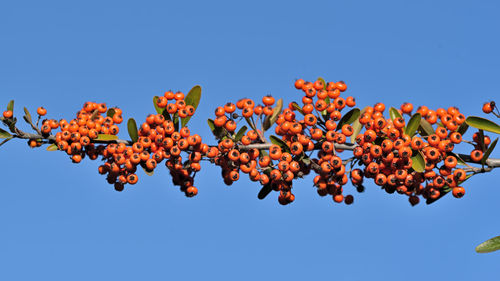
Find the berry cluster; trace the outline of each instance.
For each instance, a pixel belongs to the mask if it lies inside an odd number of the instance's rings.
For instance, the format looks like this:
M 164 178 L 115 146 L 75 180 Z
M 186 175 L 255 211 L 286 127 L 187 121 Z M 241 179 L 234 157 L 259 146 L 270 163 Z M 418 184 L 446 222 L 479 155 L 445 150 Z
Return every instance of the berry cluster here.
M 39 129 L 38 122 L 48 111 L 41 107 L 37 109 L 38 119 L 35 126 L 26 108 L 24 119 L 38 134 L 27 134 L 15 127 L 17 119 L 13 117 L 13 100 L 0 119 L 17 137 L 27 139 L 29 147 L 37 147 L 45 143 L 53 143 L 51 149 L 65 151 L 74 163 L 80 163 L 85 156 L 93 160 L 100 158 L 105 162 L 98 169 L 119 192 L 126 186 L 138 183 L 137 166 L 141 166 L 149 176 L 163 160 L 172 177 L 172 181 L 189 197 L 197 195 L 198 189 L 193 185 L 195 174 L 201 170 L 200 161 L 207 160 L 221 167 L 224 183 L 229 185 L 240 179 L 240 173 L 248 174 L 251 181 L 259 182 L 263 186 L 258 197 L 262 199 L 273 190 L 279 192 L 278 201 L 283 206 L 296 200 L 292 190 L 294 180 L 314 172 L 313 184 L 320 196 L 330 195 L 334 202 L 352 204 L 354 197 L 350 194 L 344 195 L 344 188 L 349 179 L 359 192 L 364 191 L 363 180 L 370 179 L 387 192 L 407 195 L 412 205 L 418 204 L 421 197 L 432 203 L 450 191 L 457 198 L 464 196 L 465 190 L 460 184 L 476 173 L 485 171 L 484 166 L 487 158 L 496 144 L 483 131 L 497 124 L 474 116 L 472 120 L 489 126 L 471 125 L 481 130 L 473 134 L 472 141 L 461 140 L 470 122 L 456 107 L 432 109 L 421 105 L 415 112 L 412 103 L 403 103 L 399 109 L 390 108 L 386 117 L 386 107 L 382 102 L 360 109 L 343 110 L 357 106 L 354 97 L 340 95 L 348 89 L 344 81 L 326 82 L 320 78 L 313 82 L 298 79 L 293 86 L 302 93 L 301 106 L 293 101 L 283 110 L 283 100 L 268 96 L 263 97 L 260 104 L 247 98 L 216 107 L 214 120 L 209 119 L 208 123 L 218 142 L 213 146 L 206 145 L 198 134 L 194 134 L 185 126 L 195 112 L 201 95 L 201 87 L 195 86 L 186 97 L 182 92 L 167 91 L 162 96 L 154 98 L 156 113 L 148 115 L 138 129 L 134 119 L 129 119 L 127 125 L 131 141 L 118 139 L 119 125 L 123 122 L 122 109 L 109 108 L 103 103 L 87 102 L 71 121 L 44 119 Z M 474 147 L 468 156 L 454 153 L 455 146 L 465 141 Z M 500 116 L 494 101 L 483 104 L 483 112 Z M 15 137 L 0 129 L 0 138 L 7 138 L 0 145 Z M 345 159 L 339 157 L 346 150 L 352 151 L 352 157 Z M 482 164 L 482 169 L 472 167 L 464 162 Z M 238 127 L 239 122 L 246 122 L 250 129 L 245 126 Z M 275 135 L 266 136 L 271 129 Z
M 109 108 L 103 103 L 87 102 L 80 111 L 76 113 L 76 118 L 69 121 L 49 119 L 43 120 L 40 131 L 44 138 L 53 138 L 57 149 L 64 151 L 69 155 L 74 163 L 78 163 L 87 156 L 92 160 L 97 159 L 100 155 L 105 163 L 98 168 L 99 173 L 107 176 L 108 183 L 113 184 L 116 191 L 122 191 L 126 183 L 132 185 L 138 183 L 137 166 L 141 166 L 148 174 L 153 172 L 159 163 L 165 160 L 165 166 L 169 169 L 174 184 L 179 186 L 186 196 L 191 197 L 198 193 L 197 188 L 193 186 L 194 174 L 201 169 L 200 161 L 209 149 L 208 145 L 203 143 L 201 137 L 197 134 L 192 134 L 186 126 L 179 129 L 179 122 L 172 121 L 172 116 L 178 119 L 192 116 L 195 112 L 195 108 L 190 105 L 186 105 L 184 93 L 180 92 L 175 93 L 168 91 L 156 100 L 157 107 L 164 110 L 163 114 L 150 114 L 141 125 L 135 141 L 121 141 L 115 137 L 119 132 L 119 124 L 123 122 L 122 110 L 118 108 Z M 29 139 L 29 146 L 34 147 L 41 145 L 41 140 Z M 37 113 L 41 116 L 46 115 L 46 109 L 39 107 Z M 59 128 L 61 130 L 53 135 L 53 130 Z
M 96 147 L 93 141 L 97 139 L 100 134 L 113 135 L 117 135 L 119 131 L 118 125 L 123 121 L 120 108 L 113 109 L 114 114 L 110 116 L 103 116 L 108 110 L 105 103 L 86 102 L 80 111 L 78 111 L 75 118 L 69 121 L 62 119 L 59 121 L 52 119 L 47 119 L 42 122 L 41 131 L 43 136 L 49 136 L 55 129 L 60 128 L 60 131 L 55 134 L 55 143 L 58 149 L 66 152 L 71 158 L 74 163 L 79 163 L 86 156 L 93 160 L 97 159 L 99 155 L 106 149 L 105 145 Z M 47 113 L 39 108 L 38 113 Z
M 455 144 L 459 144 L 462 140 L 461 134 L 456 131 L 465 120 L 464 116 L 459 112 L 457 108 L 451 107 L 447 110 L 441 108 L 435 111 L 431 110 L 424 106 L 418 107 L 416 119 L 423 117 L 428 123 L 427 131 L 421 131 L 423 137 L 415 136 L 416 131 L 405 130 L 406 122 L 402 115 L 412 115 L 413 105 L 408 103 L 402 105 L 395 118 L 386 118 L 382 115 L 386 107 L 381 102 L 374 106 L 366 108 L 359 121 L 366 129 L 363 133 L 356 136 L 356 142 L 358 146 L 354 148 L 353 155 L 366 167 L 362 169 L 355 169 L 351 171 L 351 177 L 353 184 L 361 184 L 364 178 L 372 178 L 375 184 L 380 186 L 389 193 L 397 192 L 408 195 L 410 203 L 415 206 L 419 201 L 419 194 L 428 199 L 438 199 L 444 187 L 453 188 L 454 197 L 462 197 L 466 191 L 458 184 L 465 180 L 466 174 L 462 169 L 454 169 L 457 164 L 457 157 L 452 153 Z M 415 157 L 423 157 L 426 166 L 419 170 L 414 164 Z M 433 131 L 431 125 L 436 123 L 439 117 L 441 124 Z

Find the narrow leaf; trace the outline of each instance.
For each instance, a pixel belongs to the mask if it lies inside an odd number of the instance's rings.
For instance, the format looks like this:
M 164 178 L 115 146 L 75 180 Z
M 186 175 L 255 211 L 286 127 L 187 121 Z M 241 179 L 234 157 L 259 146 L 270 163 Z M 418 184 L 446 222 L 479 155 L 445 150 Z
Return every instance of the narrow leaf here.
M 271 143 L 275 144 L 276 145 L 280 146 L 283 151 L 290 152 L 290 148 L 288 146 L 284 141 L 277 137 L 273 135 L 270 136 Z
M 216 127 L 214 123 L 214 120 L 210 119 L 208 119 L 207 122 L 212 132 L 217 139 L 220 139 L 224 134 L 224 129 L 221 127 Z
M 416 131 L 418 128 L 421 122 L 422 118 L 420 113 L 415 113 L 410 119 L 405 129 L 405 133 L 411 137 L 415 135 Z
M 264 185 L 259 192 L 257 197 L 261 200 L 265 199 L 267 195 L 271 193 L 272 189 L 272 185 L 273 184 L 269 183 L 265 185 Z
M 119 137 L 115 135 L 105 134 L 98 134 L 97 138 L 95 139 L 97 140 L 108 141 L 117 140 L 118 138 Z
M 486 241 L 477 246 L 475 250 L 476 250 L 477 253 L 487 253 L 495 251 L 500 250 L 500 236 L 497 236 Z
M 466 118 L 466 122 L 468 125 L 478 129 L 480 129 L 498 134 L 500 134 L 500 125 L 499 125 L 494 122 L 484 118 L 474 116 L 470 116 Z
M 176 131 L 179 131 L 179 118 L 178 113 L 175 113 L 173 117 L 172 117 L 173 119 L 174 127 Z
M 329 118 L 329 114 L 325 108 L 321 113 L 324 120 L 328 120 Z M 331 98 L 327 97 L 325 99 L 326 104 L 330 104 L 330 99 Z
M 0 128 L 0 139 L 5 139 L 12 138 L 12 135 L 6 131 Z
M 214 120 L 210 119 L 208 119 L 207 122 L 209 126 L 209 128 L 210 128 L 213 133 L 214 131 L 216 127 L 215 128 Z
M 399 112 L 396 108 L 392 107 L 389 110 L 390 118 L 393 120 L 397 118 L 402 118 L 401 114 Z
M 498 139 L 498 138 L 492 142 L 486 152 L 485 152 L 481 161 L 482 165 L 485 165 L 486 163 L 486 161 L 494 149 L 497 143 Z
M 428 121 L 423 118 L 421 118 L 420 122 L 419 131 L 420 135 L 425 136 L 426 136 L 434 134 L 434 130 L 432 126 Z
M 482 151 L 485 152 L 486 148 L 485 149 L 484 136 L 484 132 L 481 128 L 478 133 L 479 137 L 478 140 L 479 138 L 479 144 L 481 148 Z
M 30 113 L 26 107 L 24 107 L 25 117 L 25 121 L 27 121 L 30 125 L 32 122 L 32 118 Z
M 165 120 L 173 121 L 172 120 L 172 118 L 166 109 L 164 111 L 163 109 L 162 115 L 164 116 Z
M 241 140 L 241 139 L 245 134 L 248 128 L 246 126 L 242 126 L 244 127 L 241 127 L 239 131 L 236 134 L 234 138 L 234 141 L 237 142 Z
M 159 98 L 158 96 L 154 96 L 153 98 L 153 102 L 155 109 L 158 114 L 162 114 L 164 110 L 164 108 L 160 108 L 157 103 L 158 98 Z
M 56 144 L 52 144 L 50 145 L 45 149 L 48 151 L 57 151 L 58 149 L 57 145 Z
M 415 171 L 420 173 L 425 171 L 425 161 L 423 155 L 422 157 L 422 152 L 418 151 L 412 158 L 411 156 L 412 162 L 412 167 Z
M 292 106 L 295 110 L 299 111 L 302 115 L 304 115 L 304 111 L 302 109 L 296 102 L 292 102 Z
M 353 133 L 350 138 L 351 139 L 351 143 L 355 143 L 355 140 L 358 135 L 362 129 L 363 127 L 363 126 L 359 121 L 359 119 L 364 112 L 365 112 L 368 107 L 368 106 L 366 107 L 360 111 L 360 117 L 359 117 L 354 121 L 352 125 L 353 131 Z
M 14 100 L 12 100 L 8 103 L 7 108 L 8 109 L 6 110 L 11 111 L 13 112 L 14 108 Z
M 345 114 L 340 120 L 337 125 L 336 131 L 341 129 L 343 125 L 347 124 L 351 124 L 355 121 L 360 117 L 360 111 L 358 108 L 354 108 Z
M 12 139 L 12 136 L 11 138 L 7 138 L 0 142 L 0 146 L 4 145 L 6 143 Z
M 257 130 L 253 122 L 250 118 L 245 117 L 245 119 L 250 127 L 254 130 L 257 131 Z
M 463 122 L 459 127 L 457 130 L 457 132 L 458 132 L 462 135 L 464 135 L 465 134 L 469 127 L 469 125 L 465 122 Z
M 309 165 L 311 164 L 311 159 L 309 157 L 305 156 L 300 160 L 304 163 L 304 164 L 308 166 Z
M 321 81 L 323 84 L 323 89 L 326 89 L 326 84 L 325 80 L 321 77 L 318 77 L 317 80 Z
M 134 143 L 138 141 L 138 130 L 137 125 L 135 119 L 131 118 L 130 118 L 127 123 L 128 132 L 131 139 Z
M 194 107 L 196 111 L 199 104 L 201 97 L 201 86 L 197 85 L 196 84 L 189 92 L 185 98 L 186 105 L 190 105 Z M 181 127 L 185 127 L 192 116 L 188 116 L 184 118 L 183 117 L 181 123 Z
M 280 98 L 277 102 L 275 108 L 274 106 L 273 112 L 270 116 L 266 116 L 265 121 L 264 119 L 263 127 L 264 131 L 268 130 L 276 121 L 278 118 L 279 114 L 281 114 L 283 107 L 283 100 Z

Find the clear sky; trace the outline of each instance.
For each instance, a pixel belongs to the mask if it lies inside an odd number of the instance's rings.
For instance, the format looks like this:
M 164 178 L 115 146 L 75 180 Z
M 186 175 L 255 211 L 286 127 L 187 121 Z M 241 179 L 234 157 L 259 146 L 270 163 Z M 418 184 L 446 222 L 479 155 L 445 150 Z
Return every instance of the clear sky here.
M 0 4 L 0 104 L 15 98 L 17 113 L 25 106 L 32 110 L 43 105 L 51 118 L 72 118 L 85 101 L 104 102 L 122 107 L 124 118 L 135 117 L 138 121 L 153 112 L 152 97 L 170 89 L 186 91 L 198 83 L 203 89 L 201 104 L 190 124 L 191 131 L 200 133 L 208 143 L 215 143 L 206 124 L 216 106 L 244 97 L 259 98 L 267 94 L 285 98 L 287 103 L 301 96 L 292 86 L 296 78 L 311 80 L 321 76 L 330 81 L 344 80 L 361 107 L 381 101 L 398 107 L 403 101 L 434 108 L 456 105 L 467 115 L 481 115 L 482 102 L 499 98 L 500 51 L 498 1 L 288 1 L 227 1 L 114 1 L 59 1 L 5 1 Z M 204 165 L 196 180 L 200 195 L 190 199 L 173 186 L 167 172 L 162 168 L 151 178 L 139 171 L 140 183 L 121 193 L 115 192 L 97 172 L 98 162 L 85 161 L 75 166 L 63 153 L 29 149 L 24 141 L 13 141 L 0 148 L 0 280 L 414 280 L 498 280 L 500 252 L 482 255 L 474 253 L 474 247 L 485 239 L 499 235 L 500 189 L 497 172 L 475 177 L 464 184 L 467 194 L 462 200 L 447 196 L 435 204 L 410 207 L 406 197 L 386 194 L 373 184 L 367 184 L 366 192 L 358 195 L 349 184 L 344 190 L 355 195 L 355 203 L 350 206 L 335 204 L 329 197 L 319 198 L 309 177 L 295 183 L 296 202 L 284 207 L 278 204 L 276 192 L 260 202 L 257 198 L 258 184 L 250 182 L 246 176 L 229 188 L 222 183 L 219 167 Z

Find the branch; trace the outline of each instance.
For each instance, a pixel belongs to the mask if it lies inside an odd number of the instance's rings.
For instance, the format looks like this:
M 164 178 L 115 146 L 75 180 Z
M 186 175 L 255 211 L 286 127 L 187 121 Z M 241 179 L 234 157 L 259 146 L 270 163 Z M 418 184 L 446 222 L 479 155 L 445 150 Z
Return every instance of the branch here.
M 55 143 L 55 136 L 51 135 L 45 136 L 38 134 L 27 133 L 16 128 L 16 133 L 13 137 L 21 139 L 33 139 L 35 140 L 44 139 L 48 141 L 48 143 Z M 463 170 L 470 171 L 476 173 L 481 173 L 488 172 L 496 168 L 500 168 L 500 158 L 488 158 L 485 163 L 487 167 L 482 168 L 469 167 Z M 263 149 L 268 150 L 273 144 L 271 143 L 258 143 L 260 144 L 241 145 L 237 145 L 238 149 L 244 150 L 259 149 Z M 123 140 L 119 139 L 115 140 L 90 140 L 94 143 L 123 143 L 128 145 L 132 145 L 134 143 L 130 140 Z M 352 151 L 355 147 L 359 146 L 357 144 L 347 143 L 342 144 L 335 144 L 335 148 L 339 149 Z M 464 162 L 471 163 L 478 163 L 471 160 L 470 155 L 457 153 L 457 156 L 461 158 Z

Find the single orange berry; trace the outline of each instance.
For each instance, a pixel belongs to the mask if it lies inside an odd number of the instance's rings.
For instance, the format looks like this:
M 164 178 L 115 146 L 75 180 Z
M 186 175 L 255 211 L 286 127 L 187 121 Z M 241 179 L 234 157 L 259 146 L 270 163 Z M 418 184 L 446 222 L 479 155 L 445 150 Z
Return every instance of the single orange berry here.
M 9 119 L 7 118 L 12 118 L 13 114 L 13 112 L 9 110 L 3 112 L 3 117 Z
M 38 107 L 37 112 L 37 114 L 41 116 L 45 116 L 47 112 L 47 111 L 46 109 L 42 107 Z

